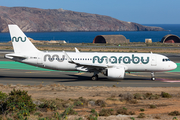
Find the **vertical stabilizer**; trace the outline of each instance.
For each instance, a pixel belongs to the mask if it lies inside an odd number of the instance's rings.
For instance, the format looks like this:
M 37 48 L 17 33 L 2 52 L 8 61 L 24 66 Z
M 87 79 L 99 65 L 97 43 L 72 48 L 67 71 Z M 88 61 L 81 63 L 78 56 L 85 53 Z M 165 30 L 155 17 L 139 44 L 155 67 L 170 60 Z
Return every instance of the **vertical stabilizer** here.
M 38 50 L 31 42 L 27 37 L 17 25 L 8 25 L 10 33 L 12 44 L 13 44 L 14 52 L 14 53 L 18 54 L 16 53 L 20 54 L 34 52 L 38 52 Z

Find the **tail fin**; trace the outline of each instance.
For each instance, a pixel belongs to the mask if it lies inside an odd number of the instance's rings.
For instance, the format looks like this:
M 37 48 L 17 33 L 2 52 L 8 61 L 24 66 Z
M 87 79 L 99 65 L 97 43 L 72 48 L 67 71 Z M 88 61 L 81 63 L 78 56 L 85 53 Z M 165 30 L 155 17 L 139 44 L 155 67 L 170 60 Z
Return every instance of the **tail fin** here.
M 15 53 L 21 54 L 31 52 L 35 52 L 39 51 L 31 42 L 27 37 L 17 25 L 8 25 L 10 33 L 12 44 L 13 44 L 14 52 Z

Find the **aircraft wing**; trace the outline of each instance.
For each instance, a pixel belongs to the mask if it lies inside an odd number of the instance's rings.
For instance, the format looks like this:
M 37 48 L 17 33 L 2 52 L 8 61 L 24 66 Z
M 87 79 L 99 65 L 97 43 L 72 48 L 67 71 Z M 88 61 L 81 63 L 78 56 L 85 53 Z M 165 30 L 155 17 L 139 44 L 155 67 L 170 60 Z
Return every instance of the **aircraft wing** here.
M 90 67 L 96 67 L 103 68 L 107 68 L 109 66 L 102 64 L 95 64 L 83 63 L 75 63 L 76 65 Z
M 68 60 L 69 63 L 75 64 L 79 66 L 89 67 L 93 67 L 106 68 L 108 67 L 108 65 L 100 64 L 96 64 L 82 63 L 74 62 L 67 54 L 65 51 L 63 51 Z
M 81 63 L 75 62 L 69 57 L 65 51 L 63 51 L 68 60 L 69 63 L 76 64 L 76 65 L 85 67 L 90 68 L 101 68 L 99 69 L 106 68 L 119 67 L 124 67 L 126 71 L 128 69 L 127 66 L 121 65 L 111 65 L 101 64 L 97 64 L 85 63 Z

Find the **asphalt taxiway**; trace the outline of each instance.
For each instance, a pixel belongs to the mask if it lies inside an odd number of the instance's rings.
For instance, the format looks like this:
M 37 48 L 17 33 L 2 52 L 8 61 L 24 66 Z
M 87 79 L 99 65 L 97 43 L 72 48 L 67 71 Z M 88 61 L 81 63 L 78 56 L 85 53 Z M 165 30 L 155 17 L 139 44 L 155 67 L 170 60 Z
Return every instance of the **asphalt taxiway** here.
M 91 79 L 92 73 L 87 73 L 69 72 L 59 71 L 61 72 L 55 71 L 46 71 L 26 70 L 6 69 L 0 69 L 0 84 L 15 84 L 32 85 L 36 85 L 43 84 L 41 85 L 57 84 L 61 84 L 69 86 L 112 86 L 114 85 L 118 87 L 179 87 L 180 85 L 180 73 L 178 72 L 168 72 L 156 73 L 156 81 L 154 81 L 150 80 L 151 76 L 150 73 L 126 73 L 126 77 L 122 80 L 110 80 L 105 77 L 106 76 L 101 75 L 99 76 L 99 80 L 97 81 L 92 81 Z
M 157 81 L 152 81 L 150 80 L 151 76 L 150 73 L 144 73 L 140 72 L 136 73 L 130 73 L 132 74 L 126 73 L 125 79 L 121 80 L 110 80 L 106 77 L 102 75 L 99 75 L 99 80 L 97 81 L 93 81 L 92 82 L 91 77 L 93 73 L 81 73 L 75 72 L 55 71 L 39 70 L 19 69 L 3 68 L 0 65 L 0 84 L 13 84 L 34 85 L 43 84 L 41 85 L 57 84 L 61 84 L 71 86 L 112 86 L 114 85 L 118 87 L 179 87 L 180 85 L 180 71 L 168 72 L 163 72 L 157 73 L 155 74 L 156 80 Z M 175 63 L 180 63 L 180 56 L 177 54 L 166 54 L 171 60 L 177 62 Z M 4 61 L 7 60 L 3 58 L 2 54 L 0 54 L 0 61 Z

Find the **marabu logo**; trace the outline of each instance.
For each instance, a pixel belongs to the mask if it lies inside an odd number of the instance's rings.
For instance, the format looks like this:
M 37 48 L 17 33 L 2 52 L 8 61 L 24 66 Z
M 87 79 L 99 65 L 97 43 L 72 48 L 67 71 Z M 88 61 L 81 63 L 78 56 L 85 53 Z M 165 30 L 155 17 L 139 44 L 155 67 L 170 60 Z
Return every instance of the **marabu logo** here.
M 17 39 L 17 37 L 13 37 L 12 40 L 13 43 L 14 41 L 17 42 L 22 41 L 20 42 L 25 42 L 26 41 L 26 37 L 24 37 L 24 40 L 22 37 L 18 37 Z
M 63 54 L 61 59 L 57 54 L 53 55 L 52 54 L 52 58 L 51 55 L 47 54 L 44 56 L 44 61 L 46 61 L 48 57 L 48 59 L 51 63 L 52 62 L 55 60 L 57 60 L 59 62 L 63 62 L 65 58 L 65 54 L 64 56 Z
M 121 55 L 118 59 L 116 56 L 111 56 L 108 60 L 108 57 L 107 56 L 103 56 L 102 55 L 101 60 L 99 56 L 94 56 L 93 58 L 93 62 L 94 64 L 96 60 L 98 63 L 103 63 L 105 59 L 106 65 L 109 61 L 111 64 L 115 64 L 123 62 L 125 64 L 130 64 L 131 62 L 135 64 L 137 64 L 141 62 L 144 64 L 150 63 L 149 62 L 149 58 L 148 56 L 146 60 L 145 61 L 144 57 L 133 56 L 135 55 L 133 53 L 132 57 L 126 56 L 122 57 Z

